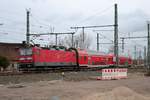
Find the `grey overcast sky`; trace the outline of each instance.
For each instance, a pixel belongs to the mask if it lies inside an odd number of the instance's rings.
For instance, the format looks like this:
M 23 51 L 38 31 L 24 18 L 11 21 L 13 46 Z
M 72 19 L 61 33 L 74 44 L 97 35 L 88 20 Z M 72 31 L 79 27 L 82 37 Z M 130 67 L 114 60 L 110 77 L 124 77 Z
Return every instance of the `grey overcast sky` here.
M 94 25 L 113 24 L 114 22 L 114 3 L 118 3 L 119 23 L 119 35 L 120 37 L 125 36 L 146 36 L 146 24 L 147 22 L 150 18 L 150 5 L 149 7 L 150 1 L 148 0 L 0 0 L 0 23 L 4 23 L 0 27 L 0 42 L 20 42 L 24 40 L 25 40 L 26 26 L 26 9 L 30 9 L 31 13 L 30 17 L 31 25 L 31 32 L 33 33 L 48 32 L 52 31 L 53 28 L 55 33 L 56 32 L 64 32 L 73 31 L 69 28 L 72 26 L 79 26 Z M 146 45 L 146 39 L 137 39 L 133 40 L 128 40 L 124 41 L 128 44 L 125 44 L 126 50 L 128 53 L 132 54 L 133 52 L 133 47 L 136 43 L 137 46 L 138 44 L 139 50 L 142 50 L 144 45 Z M 91 49 L 96 49 L 96 33 L 92 31 L 94 30 L 92 29 L 89 29 L 85 30 L 87 34 L 91 36 L 92 40 L 92 44 Z M 99 32 L 103 35 L 110 39 L 113 39 L 113 32 Z M 101 49 L 103 50 L 107 50 L 111 46 L 109 45 L 101 45 Z M 111 42 L 107 39 L 103 39 L 99 42 Z M 51 38 L 42 37 L 47 41 Z M 78 30 L 79 33 L 82 30 Z M 118 41 L 121 42 L 121 40 Z M 99 29 L 94 29 L 97 30 Z

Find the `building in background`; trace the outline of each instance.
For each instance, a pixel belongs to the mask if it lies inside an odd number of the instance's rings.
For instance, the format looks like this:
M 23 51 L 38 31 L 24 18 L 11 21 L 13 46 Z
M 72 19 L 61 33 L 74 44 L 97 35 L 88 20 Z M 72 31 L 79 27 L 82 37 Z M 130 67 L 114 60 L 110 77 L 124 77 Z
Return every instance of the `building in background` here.
M 10 62 L 10 63 L 9 69 L 13 68 L 11 69 L 17 68 L 18 64 L 17 62 L 19 54 L 18 49 L 21 47 L 23 47 L 23 44 L 21 43 L 1 43 L 0 41 L 0 56 L 6 57 Z

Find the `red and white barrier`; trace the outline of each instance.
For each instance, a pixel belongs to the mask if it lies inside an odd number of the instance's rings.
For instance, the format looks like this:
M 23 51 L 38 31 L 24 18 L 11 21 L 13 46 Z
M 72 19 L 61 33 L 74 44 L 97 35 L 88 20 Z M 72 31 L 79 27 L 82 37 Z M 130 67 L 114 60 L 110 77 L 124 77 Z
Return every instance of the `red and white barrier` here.
M 127 78 L 127 68 L 119 68 L 118 71 L 118 75 L 119 73 L 118 78 L 120 79 Z
M 114 68 L 110 69 L 102 69 L 101 71 L 97 71 L 101 73 L 101 76 L 98 76 L 97 79 L 100 80 L 105 80 L 118 79 L 122 79 L 127 78 L 127 68 Z

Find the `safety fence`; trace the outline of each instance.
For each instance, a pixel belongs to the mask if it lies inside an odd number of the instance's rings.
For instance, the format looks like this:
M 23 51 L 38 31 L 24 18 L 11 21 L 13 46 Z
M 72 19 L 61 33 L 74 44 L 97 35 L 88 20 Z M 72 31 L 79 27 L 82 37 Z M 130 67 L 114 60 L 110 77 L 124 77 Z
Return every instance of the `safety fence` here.
M 126 68 L 112 68 L 110 69 L 102 69 L 97 71 L 97 75 L 96 79 L 99 80 L 106 80 L 119 79 L 126 79 L 127 77 L 127 73 L 128 69 Z

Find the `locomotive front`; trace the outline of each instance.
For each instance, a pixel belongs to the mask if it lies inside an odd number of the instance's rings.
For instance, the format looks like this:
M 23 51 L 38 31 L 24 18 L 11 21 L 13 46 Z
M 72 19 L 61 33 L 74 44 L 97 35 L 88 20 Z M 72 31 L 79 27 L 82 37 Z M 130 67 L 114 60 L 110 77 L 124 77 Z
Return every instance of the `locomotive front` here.
M 19 51 L 19 69 L 24 70 L 22 69 L 27 69 L 33 66 L 33 51 L 31 47 L 28 47 L 24 48 L 20 48 Z

